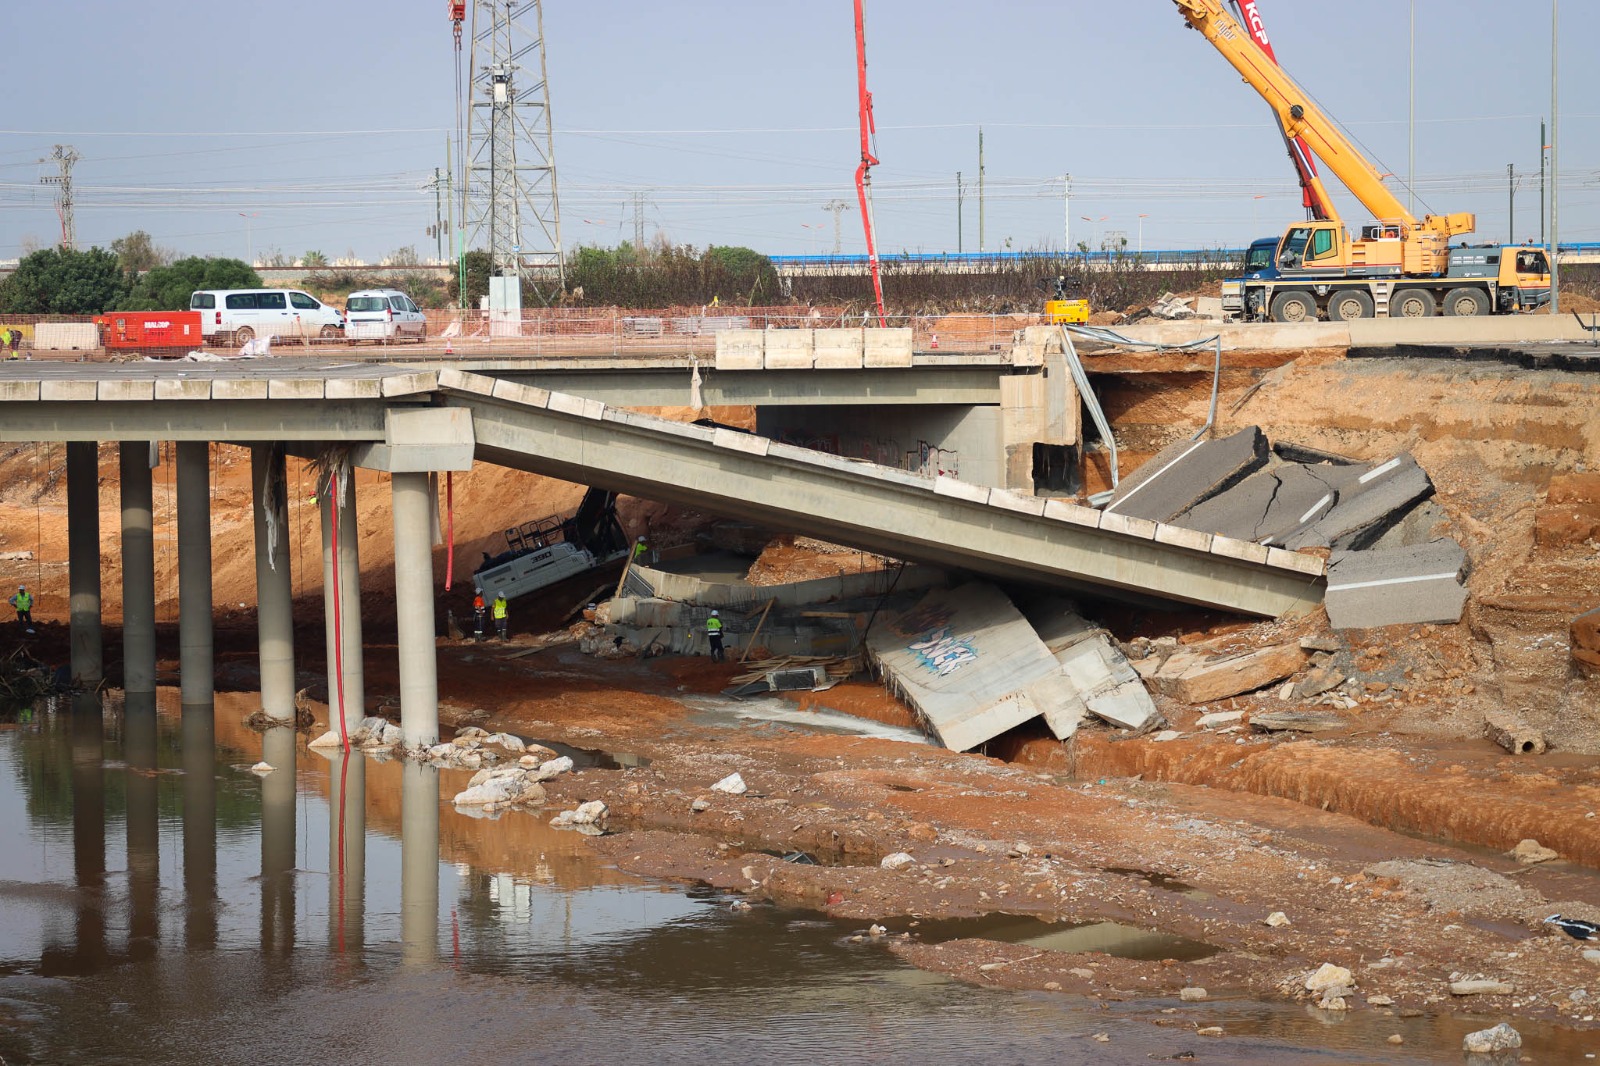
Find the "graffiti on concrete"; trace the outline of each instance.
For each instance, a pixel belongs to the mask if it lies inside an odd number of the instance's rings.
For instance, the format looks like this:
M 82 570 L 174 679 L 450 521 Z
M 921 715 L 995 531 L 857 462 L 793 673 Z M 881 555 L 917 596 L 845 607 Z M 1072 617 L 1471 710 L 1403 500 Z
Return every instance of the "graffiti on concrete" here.
M 970 639 L 952 636 L 950 631 L 951 609 L 942 605 L 925 605 L 910 612 L 895 623 L 895 629 L 903 635 L 918 637 L 907 645 L 907 649 L 916 655 L 920 666 L 944 677 L 977 660 L 978 654 Z

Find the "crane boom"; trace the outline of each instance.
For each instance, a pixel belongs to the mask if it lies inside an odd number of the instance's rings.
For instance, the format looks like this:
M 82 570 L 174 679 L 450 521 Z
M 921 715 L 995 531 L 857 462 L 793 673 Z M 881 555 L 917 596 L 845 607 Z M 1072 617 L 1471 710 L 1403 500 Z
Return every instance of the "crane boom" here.
M 1272 107 L 1286 135 L 1305 139 L 1315 155 L 1379 221 L 1398 223 L 1408 232 L 1421 231 L 1447 246 L 1450 237 L 1474 230 L 1475 218 L 1470 212 L 1417 219 L 1383 183 L 1383 177 L 1337 128 L 1333 121 L 1311 102 L 1308 94 L 1252 41 L 1248 33 L 1227 12 L 1219 0 L 1173 0 L 1190 26 L 1199 31 Z

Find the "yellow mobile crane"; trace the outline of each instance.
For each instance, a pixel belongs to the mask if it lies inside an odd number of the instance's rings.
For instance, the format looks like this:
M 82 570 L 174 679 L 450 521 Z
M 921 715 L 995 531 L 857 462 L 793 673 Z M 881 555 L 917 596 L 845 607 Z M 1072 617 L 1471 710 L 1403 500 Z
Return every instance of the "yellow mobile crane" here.
M 1441 308 L 1446 315 L 1466 316 L 1531 310 L 1550 302 L 1549 262 L 1542 248 L 1492 245 L 1451 247 L 1451 239 L 1476 229 L 1473 213 L 1414 216 L 1383 183 L 1383 177 L 1217 0 L 1174 0 L 1190 27 L 1200 32 L 1267 102 L 1278 116 L 1286 136 L 1303 138 L 1315 155 L 1376 218 L 1352 238 L 1316 177 L 1316 192 L 1329 217 L 1290 225 L 1278 242 L 1272 268 L 1226 284 L 1240 287 L 1227 302 L 1242 303 L 1243 317 L 1288 322 L 1312 320 L 1324 313 L 1330 320 L 1387 317 L 1431 317 Z

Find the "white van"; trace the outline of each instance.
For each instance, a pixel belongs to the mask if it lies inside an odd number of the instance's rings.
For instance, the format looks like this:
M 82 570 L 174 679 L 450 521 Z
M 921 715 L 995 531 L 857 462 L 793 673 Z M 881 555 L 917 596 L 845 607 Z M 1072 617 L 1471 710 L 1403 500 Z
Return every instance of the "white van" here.
M 407 337 L 420 341 L 426 337 L 427 325 L 425 315 L 405 293 L 395 289 L 377 289 L 354 292 L 347 298 L 345 310 L 346 319 L 345 334 L 347 340 L 386 340 Z
M 249 289 L 245 290 L 205 290 L 192 292 L 190 310 L 200 312 L 202 337 L 207 340 L 241 345 L 257 337 L 273 337 L 309 343 L 312 338 L 332 339 L 340 336 L 345 322 L 339 310 L 301 291 L 276 289 Z

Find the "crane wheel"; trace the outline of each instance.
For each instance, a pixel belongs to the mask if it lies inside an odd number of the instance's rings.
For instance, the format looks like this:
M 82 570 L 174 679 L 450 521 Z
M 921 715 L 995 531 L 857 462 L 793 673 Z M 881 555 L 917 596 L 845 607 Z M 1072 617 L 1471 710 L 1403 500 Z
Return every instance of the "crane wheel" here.
M 1425 289 L 1405 289 L 1394 294 L 1390 300 L 1389 311 L 1390 318 L 1432 318 L 1436 312 L 1436 304 L 1433 295 Z
M 1444 315 L 1458 317 L 1474 317 L 1488 315 L 1491 310 L 1490 302 L 1486 294 L 1480 290 L 1462 287 L 1452 290 L 1445 297 L 1443 308 Z
M 1374 317 L 1374 302 L 1367 293 L 1359 291 L 1336 293 L 1329 301 L 1328 308 L 1330 321 L 1348 321 Z
M 1273 321 L 1280 323 L 1297 323 L 1317 320 L 1317 305 L 1314 297 L 1304 292 L 1285 292 L 1278 295 L 1272 300 L 1270 313 Z

